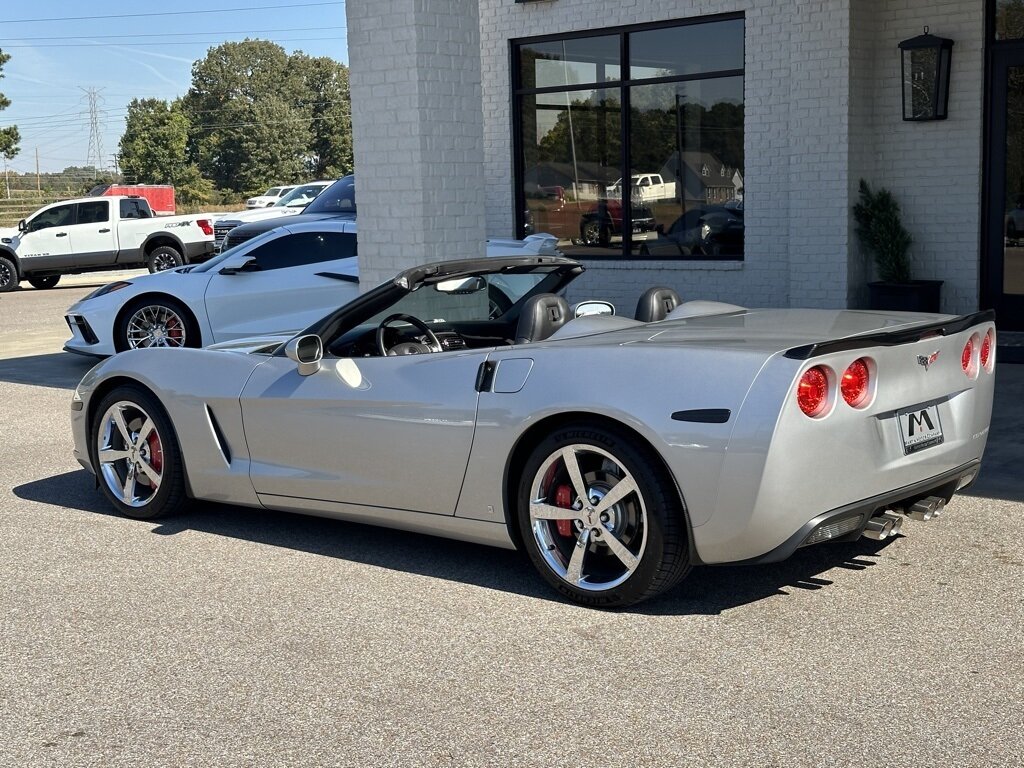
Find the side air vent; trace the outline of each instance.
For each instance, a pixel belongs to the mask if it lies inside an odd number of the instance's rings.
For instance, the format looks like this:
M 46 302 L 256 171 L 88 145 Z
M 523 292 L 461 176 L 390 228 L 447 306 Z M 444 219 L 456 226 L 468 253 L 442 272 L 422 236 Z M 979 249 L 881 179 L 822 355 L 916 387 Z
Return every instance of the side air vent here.
M 231 453 L 230 448 L 219 424 L 208 404 L 206 410 L 207 415 L 213 437 L 224 459 L 226 464 L 231 465 Z

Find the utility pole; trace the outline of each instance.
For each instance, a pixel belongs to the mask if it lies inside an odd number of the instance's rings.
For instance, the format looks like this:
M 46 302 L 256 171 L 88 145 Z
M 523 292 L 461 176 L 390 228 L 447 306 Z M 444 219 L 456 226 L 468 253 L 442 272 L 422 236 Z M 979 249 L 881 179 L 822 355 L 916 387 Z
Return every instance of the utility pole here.
M 86 166 L 92 166 L 98 174 L 102 169 L 104 156 L 100 129 L 99 108 L 103 101 L 99 94 L 102 89 L 78 87 L 86 94 L 88 101 L 90 128 L 89 143 Z
M 8 164 L 6 154 L 4 157 L 4 174 L 6 190 L 6 196 L 9 200 L 11 197 L 8 172 Z
M 36 147 L 35 150 L 36 179 L 37 181 L 37 194 L 41 195 L 41 188 L 39 166 L 39 156 L 38 147 Z

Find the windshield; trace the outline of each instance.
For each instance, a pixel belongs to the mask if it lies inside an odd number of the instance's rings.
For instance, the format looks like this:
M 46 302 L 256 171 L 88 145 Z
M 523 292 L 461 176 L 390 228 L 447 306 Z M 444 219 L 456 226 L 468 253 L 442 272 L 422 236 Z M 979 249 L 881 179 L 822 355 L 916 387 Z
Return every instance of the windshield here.
M 270 235 L 276 235 L 276 229 L 272 229 L 244 242 L 223 251 L 209 260 L 202 263 L 196 266 L 188 268 L 187 271 L 195 273 L 202 273 L 216 270 L 225 260 L 233 256 L 238 251 L 240 246 L 244 246 L 247 248 L 252 245 L 260 243 L 265 240 L 270 239 Z
M 356 211 L 354 175 L 349 175 L 335 182 L 314 200 L 303 213 L 350 213 L 355 215 Z
M 321 183 L 322 184 L 312 184 L 302 185 L 297 187 L 279 199 L 274 205 L 274 207 L 291 207 L 304 206 L 316 197 L 316 196 L 329 185 Z

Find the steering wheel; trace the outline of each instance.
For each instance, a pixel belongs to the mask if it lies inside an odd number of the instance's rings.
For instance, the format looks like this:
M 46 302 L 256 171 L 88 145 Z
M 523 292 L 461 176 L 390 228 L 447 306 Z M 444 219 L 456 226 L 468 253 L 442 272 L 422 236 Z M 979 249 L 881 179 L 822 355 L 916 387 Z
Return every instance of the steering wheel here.
M 376 341 L 378 349 L 382 356 L 390 356 L 442 352 L 442 346 L 433 331 L 422 320 L 407 314 L 397 313 L 383 319 L 378 326 L 376 333 Z M 410 324 L 427 337 L 429 343 L 411 342 L 404 342 L 397 344 L 390 348 L 386 346 L 384 338 L 386 328 L 391 324 L 400 321 Z

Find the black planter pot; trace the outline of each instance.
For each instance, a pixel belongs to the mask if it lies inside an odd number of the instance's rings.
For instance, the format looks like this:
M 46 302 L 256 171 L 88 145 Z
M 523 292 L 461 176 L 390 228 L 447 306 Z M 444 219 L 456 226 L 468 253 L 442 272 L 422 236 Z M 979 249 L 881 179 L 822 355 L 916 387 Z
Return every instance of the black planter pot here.
M 940 313 L 941 280 L 914 280 L 904 283 L 873 282 L 868 283 L 869 293 L 869 308 L 875 310 L 902 311 Z

